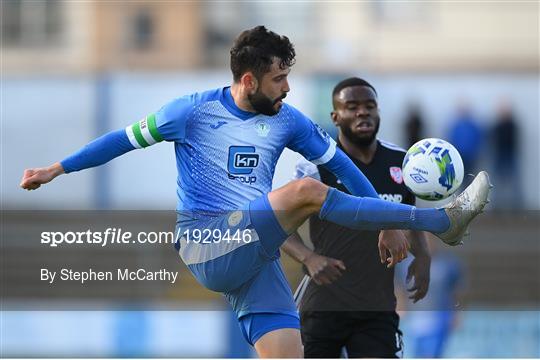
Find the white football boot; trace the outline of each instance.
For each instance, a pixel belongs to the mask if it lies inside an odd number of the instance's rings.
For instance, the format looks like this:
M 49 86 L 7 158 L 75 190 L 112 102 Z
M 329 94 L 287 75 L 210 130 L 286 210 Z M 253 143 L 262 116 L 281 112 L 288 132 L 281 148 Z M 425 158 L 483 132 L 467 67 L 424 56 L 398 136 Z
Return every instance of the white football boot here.
M 468 228 L 469 223 L 479 214 L 482 213 L 485 206 L 489 201 L 488 197 L 490 190 L 493 186 L 490 182 L 487 172 L 481 171 L 474 179 L 470 185 L 459 195 L 453 199 L 450 203 L 442 207 L 449 218 L 450 224 L 448 230 L 442 233 L 434 234 L 438 237 L 445 243 L 449 245 L 454 246 L 463 244 L 463 238 L 469 235 Z

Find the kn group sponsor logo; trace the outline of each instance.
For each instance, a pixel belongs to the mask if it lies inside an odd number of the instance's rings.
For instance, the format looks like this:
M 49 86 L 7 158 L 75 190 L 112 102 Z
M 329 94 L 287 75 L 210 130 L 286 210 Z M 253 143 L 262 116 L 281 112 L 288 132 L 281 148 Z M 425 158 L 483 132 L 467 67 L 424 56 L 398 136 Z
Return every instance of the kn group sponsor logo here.
M 260 155 L 256 153 L 256 150 L 254 146 L 229 146 L 228 169 L 229 179 L 239 180 L 240 182 L 250 184 L 255 183 L 257 179 L 256 176 L 251 175 L 254 169 L 259 165 Z

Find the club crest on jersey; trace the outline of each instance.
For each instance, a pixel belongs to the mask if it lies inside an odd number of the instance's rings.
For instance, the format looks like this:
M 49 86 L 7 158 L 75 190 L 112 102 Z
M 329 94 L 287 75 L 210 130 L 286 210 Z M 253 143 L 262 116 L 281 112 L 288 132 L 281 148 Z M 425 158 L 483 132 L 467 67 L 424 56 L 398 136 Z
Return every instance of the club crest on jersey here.
M 391 179 L 398 184 L 402 184 L 403 183 L 403 179 L 402 170 L 400 167 L 391 167 L 389 168 Z
M 259 137 L 267 137 L 268 134 L 270 130 L 270 126 L 264 121 L 261 121 L 256 124 L 256 131 Z

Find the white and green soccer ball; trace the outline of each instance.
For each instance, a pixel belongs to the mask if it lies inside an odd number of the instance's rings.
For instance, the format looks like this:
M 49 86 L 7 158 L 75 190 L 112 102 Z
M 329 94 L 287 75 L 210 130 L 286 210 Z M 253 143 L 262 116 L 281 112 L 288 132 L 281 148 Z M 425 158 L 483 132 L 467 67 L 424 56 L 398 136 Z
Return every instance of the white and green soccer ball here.
M 464 175 L 464 169 L 463 162 L 459 153 L 454 146 L 445 140 L 434 138 L 430 138 L 417 141 L 407 152 L 403 161 L 402 170 L 404 182 L 408 189 L 419 198 L 425 200 L 432 201 L 444 199 L 451 195 L 461 186 Z

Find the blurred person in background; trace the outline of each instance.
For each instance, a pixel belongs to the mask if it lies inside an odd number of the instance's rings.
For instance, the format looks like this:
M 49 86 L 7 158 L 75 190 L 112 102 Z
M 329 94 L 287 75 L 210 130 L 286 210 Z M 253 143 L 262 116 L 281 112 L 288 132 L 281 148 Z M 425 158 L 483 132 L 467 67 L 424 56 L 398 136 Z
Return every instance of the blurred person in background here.
M 410 102 L 408 106 L 407 114 L 405 120 L 404 127 L 406 139 L 407 149 L 420 140 L 424 138 L 424 130 L 425 124 L 420 106 L 417 102 Z
M 353 230 L 312 216 L 309 220 L 311 239 L 315 250 L 309 249 L 295 232 L 281 248 L 303 265 L 308 274 L 301 283 L 298 293 L 302 295 L 300 300 L 301 330 L 305 356 L 309 358 L 339 358 L 343 347 L 349 357 L 395 358 L 401 350 L 401 337 L 394 293 L 394 271 L 378 260 L 378 231 L 363 231 Z M 380 121 L 377 93 L 371 84 L 361 78 L 348 78 L 338 83 L 332 92 L 333 108 L 331 115 L 332 121 L 339 130 L 337 146 L 343 150 L 372 183 L 382 199 L 413 205 L 416 197 L 404 186 L 401 170 L 405 150 L 377 138 Z M 407 233 L 414 259 L 409 266 L 409 276 L 414 279 L 410 296 L 415 302 L 423 298 L 428 290 L 430 274 L 430 258 L 423 232 L 411 231 Z M 312 177 L 340 190 L 347 191 L 341 182 L 330 172 L 305 160 L 297 164 L 295 178 Z
M 404 261 L 396 267 L 396 292 L 398 300 L 398 311 L 402 317 L 406 332 L 404 337 L 406 346 L 411 345 L 411 352 L 407 354 L 415 358 L 439 358 L 444 356 L 445 345 L 452 332 L 457 326 L 459 313 L 456 308 L 460 305 L 460 300 L 463 284 L 463 270 L 462 265 L 458 258 L 451 252 L 441 248 L 440 244 L 428 235 L 428 244 L 431 257 L 431 279 L 429 292 L 423 300 L 415 304 L 408 300 L 405 291 L 410 281 L 409 261 Z
M 494 200 L 494 207 L 501 209 L 507 208 L 514 209 L 519 208 L 522 204 L 522 192 L 520 184 L 520 172 L 518 159 L 519 151 L 518 147 L 520 143 L 518 123 L 512 108 L 508 101 L 501 101 L 498 107 L 494 125 L 491 133 L 494 158 L 495 182 L 498 186 L 499 190 Z
M 448 134 L 448 141 L 455 146 L 461 156 L 463 161 L 465 174 L 463 187 L 467 186 L 473 178 L 466 175 L 476 173 L 479 158 L 484 141 L 484 133 L 470 105 L 467 101 L 462 100 L 458 106 L 454 119 L 452 119 Z

